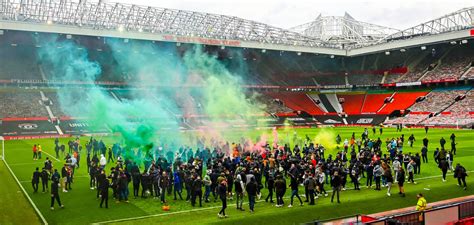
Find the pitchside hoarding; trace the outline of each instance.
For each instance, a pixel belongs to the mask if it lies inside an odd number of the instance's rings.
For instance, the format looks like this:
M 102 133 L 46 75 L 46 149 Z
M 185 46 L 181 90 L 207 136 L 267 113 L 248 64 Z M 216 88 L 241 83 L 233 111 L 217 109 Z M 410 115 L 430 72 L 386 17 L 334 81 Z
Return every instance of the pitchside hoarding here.
M 2 120 L 0 127 L 0 136 L 6 136 L 4 137 L 13 136 L 27 136 L 48 135 L 60 135 L 52 123 L 46 120 L 26 120 L 8 121 Z

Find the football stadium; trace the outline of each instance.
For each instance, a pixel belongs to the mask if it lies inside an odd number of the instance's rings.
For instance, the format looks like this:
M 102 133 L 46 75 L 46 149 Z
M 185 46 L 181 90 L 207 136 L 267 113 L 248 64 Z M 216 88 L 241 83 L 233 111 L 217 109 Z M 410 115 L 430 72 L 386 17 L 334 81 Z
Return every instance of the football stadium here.
M 467 6 L 402 30 L 358 20 L 348 13 L 341 15 L 318 15 L 311 21 L 289 28 L 282 28 L 240 17 L 202 12 L 103 1 L 41 0 L 1 0 L 0 5 L 0 133 L 1 148 L 0 224 L 375 224 L 472 224 L 474 220 L 474 182 L 470 175 L 474 171 L 474 7 Z

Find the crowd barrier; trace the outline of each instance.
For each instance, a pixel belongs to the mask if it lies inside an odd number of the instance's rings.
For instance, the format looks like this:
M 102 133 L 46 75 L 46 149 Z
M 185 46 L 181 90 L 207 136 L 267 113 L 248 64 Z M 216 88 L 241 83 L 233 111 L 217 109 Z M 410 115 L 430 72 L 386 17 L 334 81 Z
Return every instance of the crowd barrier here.
M 393 214 L 379 218 L 375 218 L 370 216 L 358 214 L 344 217 L 328 219 L 329 220 L 317 220 L 307 223 L 303 223 L 306 225 L 314 224 L 315 225 L 466 225 L 474 223 L 474 199 L 448 204 L 431 208 L 422 212 L 415 211 L 411 211 L 398 214 Z

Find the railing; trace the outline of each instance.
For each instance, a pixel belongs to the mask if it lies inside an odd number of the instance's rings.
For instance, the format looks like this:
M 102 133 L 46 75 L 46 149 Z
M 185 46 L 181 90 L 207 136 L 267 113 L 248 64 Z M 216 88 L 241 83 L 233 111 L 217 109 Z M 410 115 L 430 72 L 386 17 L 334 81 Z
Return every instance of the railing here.
M 468 201 L 450 204 L 434 208 L 420 212 L 414 211 L 396 215 L 386 217 L 373 221 L 364 224 L 373 225 L 403 224 L 417 225 L 421 225 L 430 224 L 435 221 L 439 224 L 445 224 L 450 222 L 454 222 L 460 220 L 474 216 L 474 200 L 468 200 Z

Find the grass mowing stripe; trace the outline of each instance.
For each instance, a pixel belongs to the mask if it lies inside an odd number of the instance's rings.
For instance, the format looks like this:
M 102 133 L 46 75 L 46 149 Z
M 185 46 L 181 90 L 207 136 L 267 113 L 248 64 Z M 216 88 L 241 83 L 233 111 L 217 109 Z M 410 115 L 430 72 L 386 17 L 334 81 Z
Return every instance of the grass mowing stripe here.
M 51 211 L 46 207 L 50 204 L 48 196 L 31 194 L 31 186 L 26 182 L 22 183 L 25 189 L 43 214 L 49 224 L 88 224 L 96 222 L 147 216 L 158 214 L 163 214 L 163 216 L 119 222 L 125 224 L 137 224 L 161 222 L 179 222 L 183 224 L 195 224 L 197 220 L 201 224 L 215 224 L 219 223 L 234 224 L 241 220 L 247 223 L 266 222 L 266 216 L 283 215 L 288 215 L 274 224 L 291 224 L 297 221 L 308 221 L 313 219 L 313 207 L 304 207 L 293 210 L 286 209 L 281 211 L 269 204 L 260 203 L 263 211 L 250 219 L 244 214 L 239 214 L 229 220 L 216 222 L 214 218 L 208 217 L 216 207 L 220 207 L 220 202 L 212 203 L 203 203 L 203 207 L 215 207 L 209 210 L 204 209 L 187 213 L 175 214 L 170 214 L 161 210 L 161 206 L 156 200 L 142 199 L 138 198 L 129 204 L 116 204 L 108 210 L 100 210 L 98 205 L 100 200 L 96 199 L 95 195 L 96 191 L 90 191 L 89 180 L 80 178 L 74 184 L 74 194 L 63 194 L 60 199 L 72 206 L 71 210 Z M 441 171 L 432 160 L 432 154 L 435 147 L 439 147 L 438 141 L 443 135 L 447 140 L 452 131 L 457 135 L 459 144 L 458 153 L 454 158 L 456 163 L 461 163 L 470 171 L 474 169 L 471 164 L 474 155 L 474 151 L 470 151 L 474 145 L 474 139 L 470 138 L 472 131 L 456 130 L 441 130 L 433 129 L 428 136 L 430 140 L 429 157 L 430 163 L 422 164 L 421 175 L 415 175 L 418 185 L 407 184 L 408 194 L 412 195 L 416 193 L 423 192 L 425 187 L 430 189 L 429 199 L 434 200 L 438 199 L 442 200 L 441 196 L 450 197 L 464 196 L 473 192 L 469 190 L 465 192 L 455 186 L 457 182 L 453 179 L 451 174 L 446 185 L 436 178 L 429 180 L 423 177 L 441 177 Z M 386 195 L 364 188 L 366 179 L 362 178 L 360 182 L 363 193 L 358 195 L 356 191 L 346 191 L 347 201 L 355 204 L 344 204 L 337 208 L 329 207 L 329 202 L 327 198 L 322 198 L 315 209 L 324 211 L 316 213 L 324 218 L 349 215 L 358 211 L 369 213 L 394 209 L 398 206 L 409 206 L 408 201 L 393 198 L 387 199 L 387 203 L 380 207 L 376 204 L 362 202 L 369 196 L 371 201 L 378 201 L 378 199 L 386 199 Z M 43 148 L 50 152 L 54 149 L 54 139 L 10 141 L 5 143 L 9 156 L 8 163 L 19 180 L 30 180 L 32 172 L 36 166 L 41 166 L 41 161 L 36 164 L 29 164 L 14 166 L 10 165 L 31 162 L 31 146 L 39 143 Z M 312 137 L 318 134 L 320 129 L 298 129 L 298 142 L 292 141 L 288 138 L 290 145 L 301 144 L 306 134 Z M 266 133 L 261 131 L 253 131 L 246 133 L 230 133 L 229 140 L 236 140 L 244 136 L 255 138 Z M 172 213 L 184 210 L 193 210 L 188 202 L 180 201 L 170 201 L 173 208 Z M 328 129 L 332 132 L 338 133 L 344 138 L 349 138 L 353 132 L 362 132 L 361 128 Z M 389 128 L 381 135 L 374 136 L 374 138 L 379 137 L 383 140 L 401 135 L 401 133 Z M 405 146 L 403 151 L 415 153 L 420 151 L 422 143 L 418 140 L 413 147 Z M 406 130 L 405 135 L 412 133 L 419 139 L 426 135 L 422 129 Z M 108 145 L 115 143 L 117 138 L 107 137 L 102 140 Z M 325 153 L 334 155 L 337 151 L 336 146 L 330 146 Z M 88 176 L 87 171 L 82 169 L 77 171 L 76 177 L 83 176 Z M 51 159 L 57 167 L 61 168 L 61 162 Z M 67 143 L 71 138 L 61 138 L 60 143 Z M 348 181 L 346 188 L 349 190 L 353 189 L 352 183 Z M 281 137 L 286 135 L 285 131 L 279 131 Z M 81 144 L 89 139 L 81 137 Z M 17 195 L 21 192 L 19 186 L 15 191 Z M 265 197 L 268 192 L 265 188 L 262 193 Z M 12 178 L 9 183 L 16 186 Z M 56 158 L 63 161 L 63 155 Z M 398 187 L 394 184 L 392 192 Z M 40 224 L 40 218 L 34 215 Z M 80 155 L 85 158 L 85 151 Z M 30 213 L 33 213 L 33 209 L 29 207 Z M 7 211 L 7 215 L 14 214 Z M 227 203 L 235 203 L 234 200 Z M 426 180 L 421 182 L 422 177 Z M 363 204 L 368 204 L 366 208 Z M 286 196 L 285 201 L 289 200 Z
M 101 224 L 105 224 L 112 223 L 129 221 L 134 220 L 144 219 L 148 218 L 165 216 L 179 214 L 192 212 L 209 210 L 212 209 L 221 208 L 221 206 L 212 206 L 214 207 L 209 207 L 196 209 L 186 210 L 174 212 L 166 213 L 162 213 L 150 215 L 135 217 L 125 218 L 114 220 L 105 221 L 93 223 L 91 223 L 97 225 Z M 442 175 L 437 175 L 435 176 L 423 177 L 413 180 L 424 180 L 442 177 Z M 226 206 L 234 206 L 237 204 L 229 204 Z M 327 193 L 332 193 L 332 190 L 328 190 Z M 291 197 L 285 196 L 284 199 L 288 199 Z M 255 202 L 262 202 L 265 200 L 259 200 Z M 300 195 L 300 197 L 305 197 L 305 195 Z M 474 171 L 468 171 L 469 173 L 474 172 Z M 453 174 L 451 173 L 447 173 L 447 175 Z M 365 186 L 361 188 L 368 188 Z M 393 189 L 396 190 L 396 188 Z
M 27 193 L 23 186 L 22 186 L 20 182 L 16 176 L 11 169 L 6 160 L 2 160 L 15 180 L 24 194 L 25 195 L 32 206 L 41 219 L 43 223 L 43 224 L 48 225 L 48 223 L 41 212 L 40 211 L 37 207 L 36 205 Z
M 79 178 L 88 178 L 91 176 L 82 175 L 84 176 L 74 176 L 74 179 Z M 19 181 L 22 183 L 31 182 L 31 180 L 21 180 L 23 181 Z
M 35 162 L 23 163 L 14 163 L 9 165 L 12 166 L 16 166 L 31 165 L 42 164 L 44 163 L 40 161 L 38 162 L 39 161 Z

